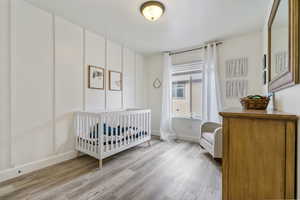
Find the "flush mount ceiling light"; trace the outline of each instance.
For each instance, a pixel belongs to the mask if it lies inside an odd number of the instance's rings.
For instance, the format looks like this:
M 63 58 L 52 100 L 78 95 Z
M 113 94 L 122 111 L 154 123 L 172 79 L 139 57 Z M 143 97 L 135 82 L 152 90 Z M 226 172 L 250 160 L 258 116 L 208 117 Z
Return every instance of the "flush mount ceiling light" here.
M 140 8 L 141 14 L 147 19 L 151 21 L 155 21 L 161 17 L 164 13 L 165 9 L 164 5 L 160 2 L 156 1 L 148 1 L 144 3 L 143 3 Z

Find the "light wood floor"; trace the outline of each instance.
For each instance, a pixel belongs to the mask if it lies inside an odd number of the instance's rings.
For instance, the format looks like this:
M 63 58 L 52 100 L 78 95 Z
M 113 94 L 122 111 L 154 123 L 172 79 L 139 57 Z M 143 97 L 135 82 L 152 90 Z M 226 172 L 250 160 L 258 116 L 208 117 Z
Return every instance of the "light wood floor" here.
M 103 169 L 99 170 L 97 168 L 98 161 L 88 156 L 84 156 L 22 176 L 12 180 L 0 183 L 0 200 L 15 200 L 24 199 L 33 200 L 37 199 L 48 200 L 75 200 L 79 199 L 86 200 L 175 200 L 179 199 L 190 200 L 221 200 L 221 172 L 220 165 L 199 147 L 199 145 L 178 141 L 174 143 L 167 143 L 153 140 L 151 148 L 145 144 L 131 149 L 104 160 L 103 165 Z

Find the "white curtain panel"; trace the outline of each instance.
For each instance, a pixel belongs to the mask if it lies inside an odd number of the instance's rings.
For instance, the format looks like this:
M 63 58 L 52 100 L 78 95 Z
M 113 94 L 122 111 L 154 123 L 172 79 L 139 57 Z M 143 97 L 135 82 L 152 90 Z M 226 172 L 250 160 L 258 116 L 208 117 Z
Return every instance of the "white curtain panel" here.
M 221 123 L 221 118 L 219 114 L 223 107 L 223 96 L 220 87 L 219 71 L 218 64 L 218 53 L 216 44 L 210 44 L 204 49 L 203 54 L 204 61 L 203 72 L 202 97 L 202 122 L 214 122 Z
M 172 87 L 172 76 L 171 72 L 172 70 L 171 57 L 168 53 L 164 53 L 164 67 L 163 72 L 162 93 L 162 104 L 161 119 L 160 132 L 160 136 L 161 140 L 169 141 L 170 140 L 176 137 L 172 127 Z

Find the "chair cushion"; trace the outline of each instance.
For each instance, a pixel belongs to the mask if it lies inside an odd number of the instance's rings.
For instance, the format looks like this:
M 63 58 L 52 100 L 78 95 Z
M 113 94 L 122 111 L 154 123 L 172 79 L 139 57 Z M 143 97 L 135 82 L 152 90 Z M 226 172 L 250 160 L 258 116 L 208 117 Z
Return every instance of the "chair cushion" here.
M 214 134 L 210 132 L 203 132 L 202 135 L 202 137 L 206 140 L 211 144 L 213 145 L 214 143 Z

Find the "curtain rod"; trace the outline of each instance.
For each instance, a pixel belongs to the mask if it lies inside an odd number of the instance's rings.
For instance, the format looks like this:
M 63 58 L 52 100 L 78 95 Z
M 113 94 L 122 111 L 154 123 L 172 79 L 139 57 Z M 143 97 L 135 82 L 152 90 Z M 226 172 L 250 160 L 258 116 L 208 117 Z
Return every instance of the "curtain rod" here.
M 170 56 L 173 55 L 180 54 L 193 51 L 200 50 L 204 48 L 208 48 L 206 47 L 211 44 L 207 44 L 207 45 L 205 45 L 201 47 L 196 48 L 182 51 L 173 52 L 173 54 L 170 50 L 169 54 Z M 220 45 L 224 43 L 222 42 L 217 42 L 216 45 Z

